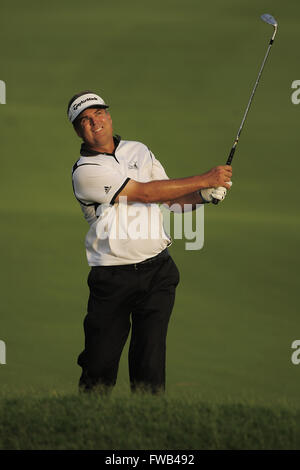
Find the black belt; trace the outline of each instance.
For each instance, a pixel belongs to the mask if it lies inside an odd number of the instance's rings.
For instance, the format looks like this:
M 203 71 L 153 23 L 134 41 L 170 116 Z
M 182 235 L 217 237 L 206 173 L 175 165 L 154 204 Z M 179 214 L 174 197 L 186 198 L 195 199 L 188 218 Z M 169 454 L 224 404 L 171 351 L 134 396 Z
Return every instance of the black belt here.
M 157 255 L 153 257 L 147 259 L 141 262 L 134 264 L 134 266 L 138 266 L 150 263 L 154 263 L 159 260 L 167 259 L 170 256 L 167 248 L 161 252 Z
M 149 258 L 141 262 L 132 264 L 122 265 L 99 266 L 95 266 L 91 269 L 97 269 L 98 267 L 103 268 L 113 269 L 128 270 L 138 270 L 145 267 L 150 266 L 158 262 L 160 262 L 166 259 L 170 256 L 167 248 L 155 256 L 150 258 Z

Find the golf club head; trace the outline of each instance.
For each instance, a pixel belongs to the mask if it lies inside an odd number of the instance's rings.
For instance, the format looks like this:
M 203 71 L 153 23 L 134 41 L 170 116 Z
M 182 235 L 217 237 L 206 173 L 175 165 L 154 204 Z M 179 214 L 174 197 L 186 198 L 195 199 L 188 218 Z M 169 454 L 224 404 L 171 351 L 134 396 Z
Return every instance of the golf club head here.
M 278 25 L 277 21 L 276 21 L 272 15 L 268 14 L 263 14 L 262 16 L 261 14 L 261 19 L 265 22 L 274 26 L 275 27 L 279 26 Z

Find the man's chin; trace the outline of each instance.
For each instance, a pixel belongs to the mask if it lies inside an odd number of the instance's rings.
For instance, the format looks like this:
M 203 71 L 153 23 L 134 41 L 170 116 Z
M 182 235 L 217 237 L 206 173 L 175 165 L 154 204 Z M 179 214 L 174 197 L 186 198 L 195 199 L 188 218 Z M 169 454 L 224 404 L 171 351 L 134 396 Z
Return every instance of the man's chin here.
M 95 136 L 90 142 L 89 144 L 92 146 L 101 146 L 106 144 L 108 140 L 108 139 L 103 136 Z

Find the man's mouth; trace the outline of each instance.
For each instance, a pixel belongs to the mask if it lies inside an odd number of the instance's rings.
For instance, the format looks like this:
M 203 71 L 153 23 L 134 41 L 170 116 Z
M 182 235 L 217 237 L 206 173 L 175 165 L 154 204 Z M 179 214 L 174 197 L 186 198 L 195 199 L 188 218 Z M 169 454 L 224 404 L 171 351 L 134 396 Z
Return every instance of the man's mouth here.
M 101 126 L 93 131 L 96 133 L 101 132 L 103 130 L 103 126 Z

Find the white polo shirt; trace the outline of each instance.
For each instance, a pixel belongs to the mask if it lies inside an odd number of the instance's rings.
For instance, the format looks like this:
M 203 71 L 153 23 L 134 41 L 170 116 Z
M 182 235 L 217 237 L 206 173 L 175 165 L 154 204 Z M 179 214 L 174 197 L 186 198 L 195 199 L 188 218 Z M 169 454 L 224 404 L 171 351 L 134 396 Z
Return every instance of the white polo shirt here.
M 82 144 L 79 160 L 75 163 L 72 173 L 72 178 L 74 193 L 90 226 L 85 241 L 87 259 L 89 266 L 134 264 L 145 260 L 158 254 L 172 243 L 170 236 L 165 232 L 163 225 L 163 217 L 158 204 L 146 204 L 130 202 L 125 198 L 115 204 L 115 199 L 130 179 L 140 182 L 169 179 L 163 167 L 146 145 L 139 142 L 122 140 L 118 135 L 114 139 L 116 147 L 113 154 L 90 151 Z

